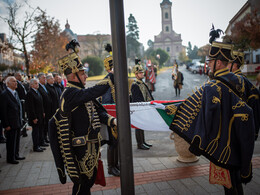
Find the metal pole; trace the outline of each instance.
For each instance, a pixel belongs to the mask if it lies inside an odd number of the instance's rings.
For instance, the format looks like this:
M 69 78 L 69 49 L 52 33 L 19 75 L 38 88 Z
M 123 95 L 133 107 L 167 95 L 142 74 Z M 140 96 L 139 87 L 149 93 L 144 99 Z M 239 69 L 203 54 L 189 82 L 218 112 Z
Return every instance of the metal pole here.
M 119 135 L 120 163 L 121 171 L 120 169 L 121 193 L 123 195 L 134 195 L 134 185 L 133 168 L 132 145 L 131 135 L 130 118 L 129 98 L 128 81 L 128 76 L 126 56 L 125 30 L 124 17 L 124 13 L 123 0 L 110 0 L 110 17 L 111 21 L 112 41 L 113 54 L 114 70 L 115 81 L 116 99 L 116 110 L 118 123 Z

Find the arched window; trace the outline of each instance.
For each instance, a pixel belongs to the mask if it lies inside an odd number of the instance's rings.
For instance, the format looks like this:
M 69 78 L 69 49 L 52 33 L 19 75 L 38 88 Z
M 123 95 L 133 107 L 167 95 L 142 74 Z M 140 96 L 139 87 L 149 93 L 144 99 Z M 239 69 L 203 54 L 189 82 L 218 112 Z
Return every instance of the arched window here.
M 169 32 L 169 28 L 170 27 L 166 26 L 166 32 Z
M 166 12 L 165 15 L 165 19 L 168 19 L 168 12 Z
M 170 47 L 167 47 L 166 51 L 169 52 L 170 52 Z

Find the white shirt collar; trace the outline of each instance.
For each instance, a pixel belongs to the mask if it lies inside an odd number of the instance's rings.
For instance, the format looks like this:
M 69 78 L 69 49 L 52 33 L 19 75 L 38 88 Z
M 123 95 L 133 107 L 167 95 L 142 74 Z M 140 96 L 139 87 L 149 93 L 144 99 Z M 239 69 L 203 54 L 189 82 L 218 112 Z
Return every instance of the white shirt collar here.
M 7 87 L 7 88 L 15 97 L 15 92 L 17 91 L 10 89 L 12 88 Z

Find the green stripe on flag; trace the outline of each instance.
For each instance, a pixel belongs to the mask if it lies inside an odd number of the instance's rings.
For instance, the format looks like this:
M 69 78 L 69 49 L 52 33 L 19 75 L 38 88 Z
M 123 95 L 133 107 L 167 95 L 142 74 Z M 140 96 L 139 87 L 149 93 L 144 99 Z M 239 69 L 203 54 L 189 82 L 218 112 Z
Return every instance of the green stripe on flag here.
M 160 109 L 156 109 L 161 116 L 162 118 L 168 126 L 170 126 L 173 120 L 175 115 L 168 115 L 165 110 Z M 179 102 L 163 103 L 163 105 L 168 106 L 166 105 L 177 104 L 176 106 L 182 102 L 182 101 Z

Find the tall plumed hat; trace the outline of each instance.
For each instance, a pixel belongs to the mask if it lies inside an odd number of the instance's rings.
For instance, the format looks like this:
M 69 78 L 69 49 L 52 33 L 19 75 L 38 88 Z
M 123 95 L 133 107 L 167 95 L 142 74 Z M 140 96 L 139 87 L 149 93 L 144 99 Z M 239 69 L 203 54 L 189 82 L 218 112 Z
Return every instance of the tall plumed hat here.
M 141 60 L 137 58 L 135 60 L 135 65 L 140 64 L 138 63 L 142 61 Z
M 105 50 L 110 54 L 104 59 L 104 64 L 105 68 L 107 71 L 112 69 L 113 67 L 113 63 L 112 50 L 112 46 L 109 44 L 108 44 L 104 46 Z
M 78 46 L 79 47 L 80 47 L 79 43 L 74 39 L 73 40 L 69 42 L 66 46 L 66 49 L 67 51 L 72 50 L 72 53 L 69 54 L 65 56 L 58 60 L 59 67 L 65 75 L 68 75 L 72 73 L 76 73 L 80 71 L 81 70 L 85 70 L 85 68 L 82 63 L 77 53 L 79 52 Z
M 216 38 L 219 38 L 221 33 L 223 33 L 223 31 L 219 29 L 214 30 L 214 26 L 212 23 L 212 28 L 209 35 L 210 35 L 210 37 L 209 41 L 211 44 L 211 46 L 209 52 L 209 60 L 220 59 L 218 60 L 227 61 L 232 61 L 233 59 L 232 50 L 233 52 L 233 45 L 228 43 L 218 42 L 215 41 Z
M 233 53 L 234 59 L 232 60 L 234 60 L 233 63 L 237 63 L 239 66 L 240 67 L 244 65 L 244 53 L 239 51 L 233 51 Z
M 144 72 L 144 70 L 142 66 L 143 65 L 136 64 L 133 68 L 133 73 L 135 73 L 135 74 L 139 72 Z

